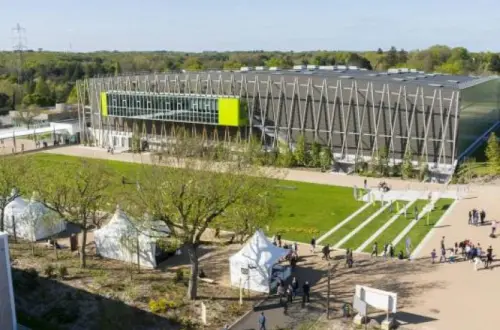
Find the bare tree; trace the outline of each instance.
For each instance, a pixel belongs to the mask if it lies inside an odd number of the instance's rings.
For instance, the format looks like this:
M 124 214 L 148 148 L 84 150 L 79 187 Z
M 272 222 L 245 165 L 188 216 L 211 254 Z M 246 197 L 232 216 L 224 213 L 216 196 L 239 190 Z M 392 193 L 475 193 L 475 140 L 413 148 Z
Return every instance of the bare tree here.
M 29 130 L 34 123 L 37 116 L 38 117 L 42 112 L 40 108 L 35 106 L 28 106 L 30 107 L 19 109 L 16 113 L 16 120 L 20 121 L 22 123 L 27 126 Z
M 62 217 L 78 226 L 82 232 L 82 237 L 80 249 L 80 267 L 86 268 L 86 255 L 87 233 L 93 227 L 92 216 L 98 211 L 107 211 L 100 209 L 106 205 L 104 201 L 109 202 L 112 196 L 108 192 L 108 187 L 110 187 L 110 174 L 107 168 L 98 162 L 81 159 L 79 163 L 69 162 L 61 166 L 57 176 L 48 174 L 49 169 L 44 169 L 38 173 L 38 183 L 42 203 L 48 208 L 56 212 Z
M 171 235 L 187 248 L 191 266 L 191 271 L 187 295 L 188 299 L 196 299 L 199 262 L 198 255 L 198 248 L 202 242 L 202 235 L 211 227 L 229 222 L 227 218 L 222 218 L 223 213 L 231 217 L 232 221 L 243 222 L 258 218 L 261 227 L 272 218 L 261 216 L 263 208 L 254 206 L 272 202 L 277 183 L 272 179 L 277 173 L 254 166 L 247 156 L 236 153 L 229 154 L 221 159 L 230 159 L 230 161 L 218 162 L 213 159 L 220 159 L 221 148 L 210 148 L 201 141 L 193 138 L 183 136 L 176 139 L 174 148 L 169 149 L 166 154 L 161 156 L 162 162 L 156 162 L 153 166 L 143 165 L 138 174 L 138 188 L 136 194 L 130 194 L 129 211 L 138 215 L 148 213 L 171 229 Z M 242 224 L 237 226 L 241 234 L 244 229 L 251 231 L 255 226 Z M 218 157 L 214 157 L 213 152 L 217 149 Z M 194 155 L 202 158 L 189 158 Z

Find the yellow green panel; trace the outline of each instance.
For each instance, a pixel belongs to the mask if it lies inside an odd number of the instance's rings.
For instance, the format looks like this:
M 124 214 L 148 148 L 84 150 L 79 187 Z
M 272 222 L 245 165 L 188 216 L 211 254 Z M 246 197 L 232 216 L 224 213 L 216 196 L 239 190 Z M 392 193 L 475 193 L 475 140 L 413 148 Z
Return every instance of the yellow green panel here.
M 240 126 L 240 100 L 236 98 L 218 98 L 218 121 L 219 125 L 226 126 Z
M 107 100 L 107 96 L 106 92 L 101 92 L 101 112 L 102 116 L 108 116 Z

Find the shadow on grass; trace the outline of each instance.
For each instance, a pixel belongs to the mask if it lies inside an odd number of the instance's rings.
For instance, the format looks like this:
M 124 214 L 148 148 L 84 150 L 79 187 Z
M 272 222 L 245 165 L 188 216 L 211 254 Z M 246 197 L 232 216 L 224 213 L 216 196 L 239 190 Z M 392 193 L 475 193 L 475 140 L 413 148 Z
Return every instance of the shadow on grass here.
M 69 286 L 63 282 L 33 275 L 26 271 L 13 268 L 12 270 L 17 309 L 19 313 L 19 321 L 34 330 L 39 329 L 43 330 L 70 329 L 121 329 L 125 330 L 130 329 L 138 330 L 145 329 L 181 329 L 180 325 L 166 318 L 143 310 L 114 299 L 110 296 L 103 296 Z

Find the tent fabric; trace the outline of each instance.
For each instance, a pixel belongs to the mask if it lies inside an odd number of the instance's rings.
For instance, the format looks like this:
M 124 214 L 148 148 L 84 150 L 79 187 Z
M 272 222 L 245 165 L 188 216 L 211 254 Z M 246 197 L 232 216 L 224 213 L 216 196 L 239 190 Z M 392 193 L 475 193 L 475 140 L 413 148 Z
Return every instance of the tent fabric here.
M 36 241 L 48 238 L 66 230 L 66 223 L 63 219 L 59 219 L 56 214 L 48 209 L 41 203 L 32 198 L 32 200 L 28 203 L 18 196 L 12 201 L 8 203 L 4 213 L 4 225 L 5 229 L 10 235 L 14 235 L 14 224 L 12 220 L 14 215 L 16 236 L 20 238 L 32 241 Z M 52 217 L 50 214 L 51 212 L 55 214 Z
M 259 230 L 252 236 L 241 250 L 229 258 L 230 264 L 231 286 L 243 286 L 251 290 L 261 292 L 269 292 L 270 288 L 270 284 L 273 266 L 288 254 L 288 250 L 276 246 L 265 236 L 263 232 Z M 248 270 L 248 275 L 242 273 L 242 269 Z
M 147 228 L 137 228 L 126 214 L 118 207 L 108 224 L 99 229 L 94 231 L 94 237 L 97 253 L 103 257 L 137 264 L 138 260 L 137 251 L 139 251 L 139 262 L 141 267 L 156 268 L 156 243 L 159 237 L 166 236 L 169 232 L 168 227 L 164 226 L 156 231 L 148 230 L 146 225 L 141 227 Z

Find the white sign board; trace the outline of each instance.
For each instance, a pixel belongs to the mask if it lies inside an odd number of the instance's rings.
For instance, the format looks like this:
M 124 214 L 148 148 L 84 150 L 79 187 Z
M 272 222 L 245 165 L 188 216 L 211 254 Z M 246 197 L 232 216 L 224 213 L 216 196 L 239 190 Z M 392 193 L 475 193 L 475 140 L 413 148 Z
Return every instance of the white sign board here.
M 389 292 L 368 287 L 359 285 L 356 285 L 356 296 L 358 297 L 367 304 L 373 307 L 386 312 L 395 313 L 397 312 L 397 293 Z
M 363 316 L 367 316 L 367 304 L 363 301 L 361 300 L 359 296 L 355 295 L 354 297 L 353 304 L 353 309 L 359 313 L 359 315 Z
M 17 330 L 17 323 L 15 311 L 14 297 L 12 283 L 12 279 L 8 243 L 8 236 L 6 233 L 0 232 L 0 329 L 5 330 Z

